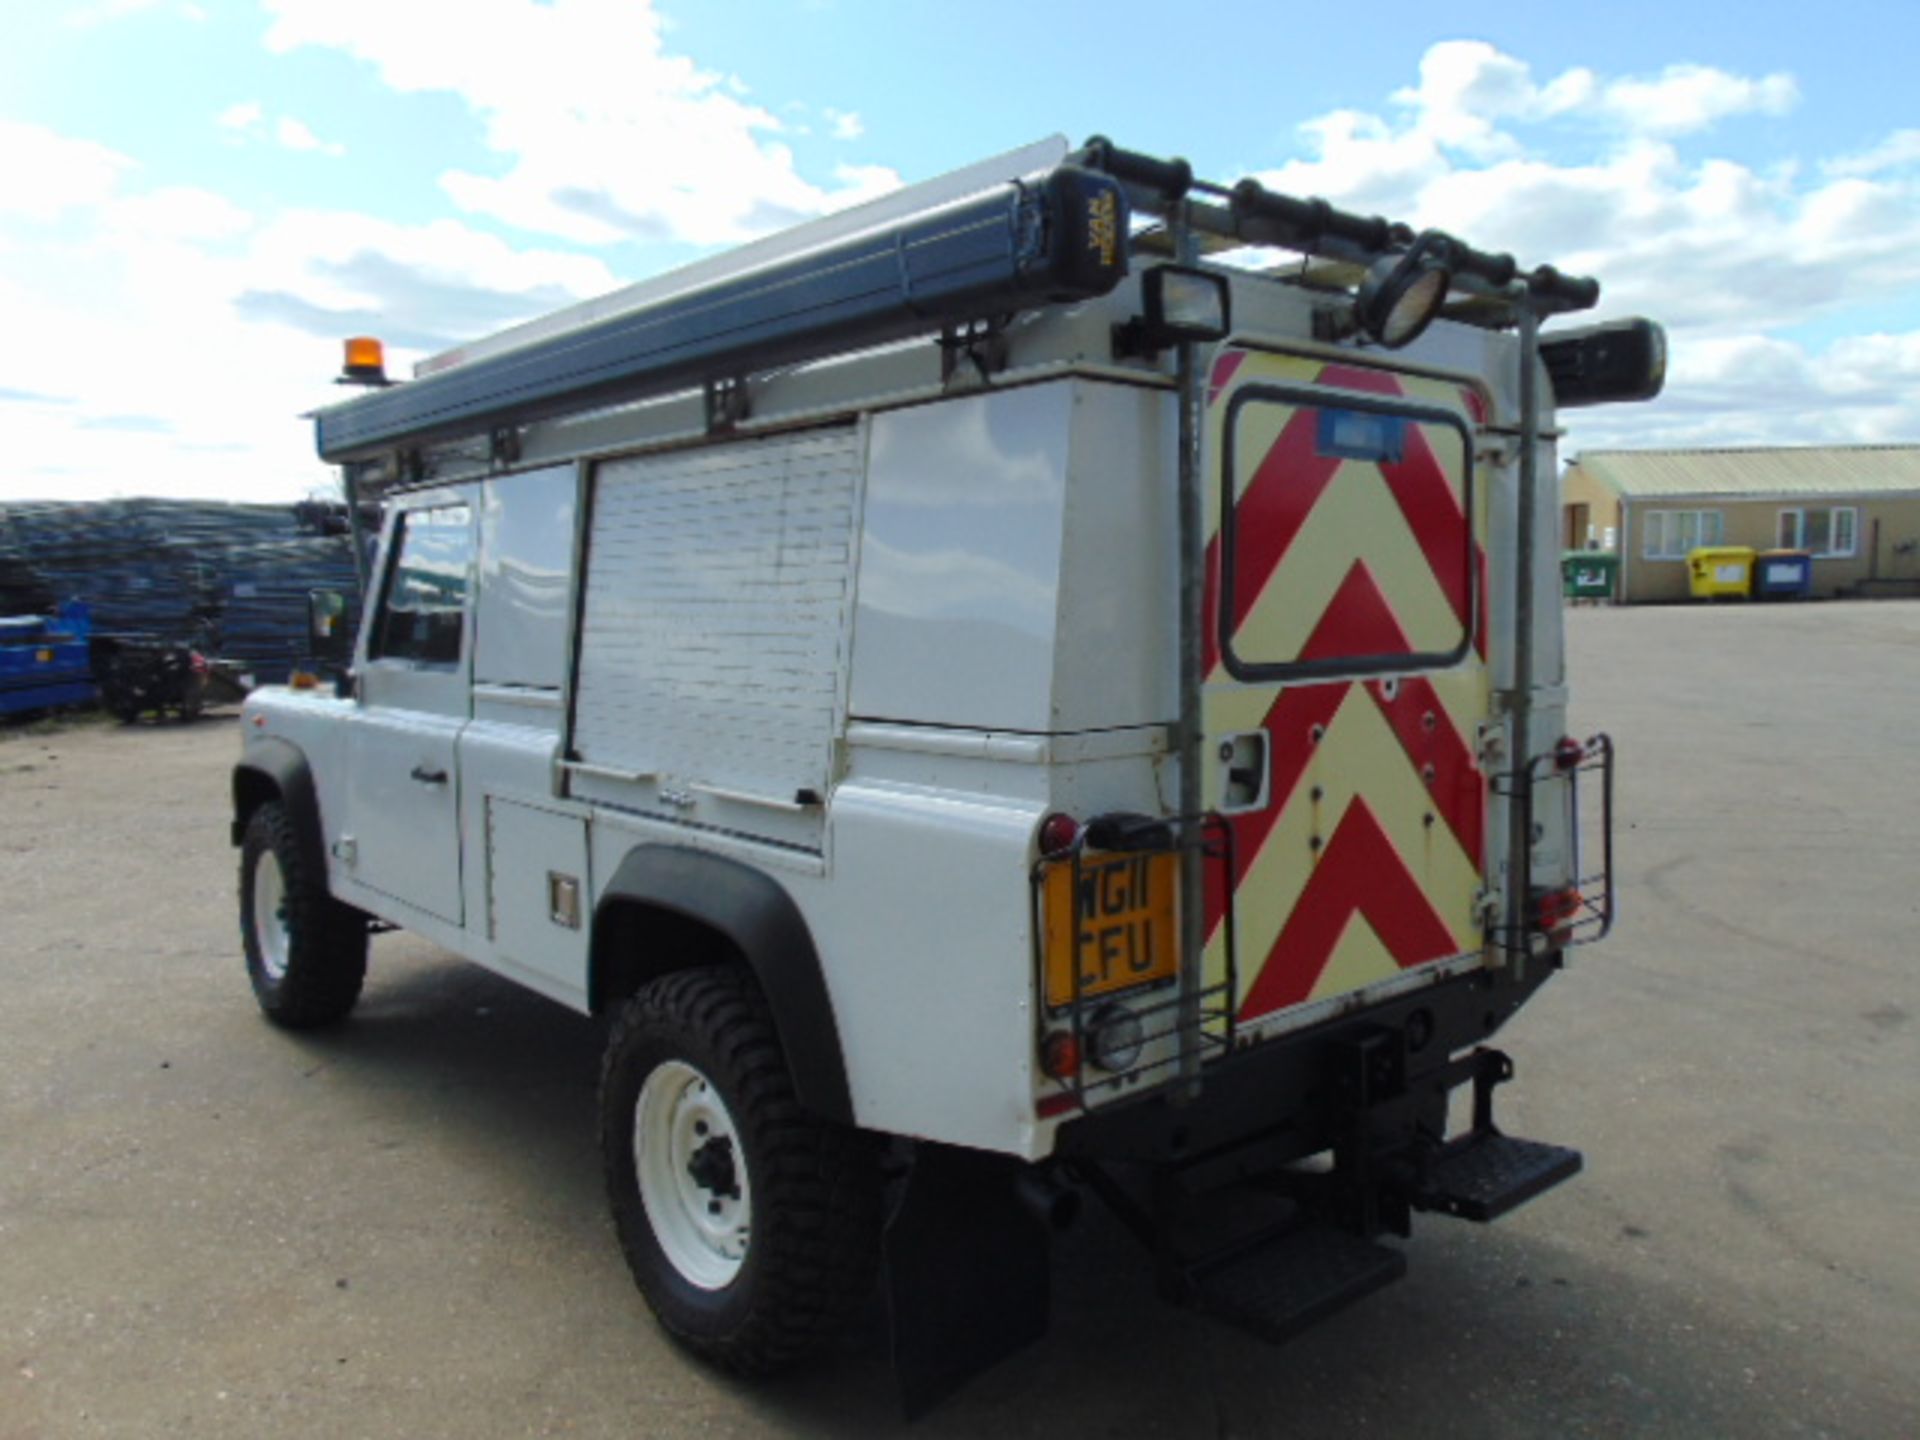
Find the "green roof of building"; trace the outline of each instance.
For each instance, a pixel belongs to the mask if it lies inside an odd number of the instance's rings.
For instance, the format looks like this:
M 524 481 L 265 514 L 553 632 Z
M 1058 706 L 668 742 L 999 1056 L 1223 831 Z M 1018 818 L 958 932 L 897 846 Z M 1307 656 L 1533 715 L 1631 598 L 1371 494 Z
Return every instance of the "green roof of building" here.
M 1586 471 L 1626 498 L 1716 496 L 1770 498 L 1793 496 L 1841 496 L 1912 493 L 1920 496 L 1920 445 L 1861 445 L 1836 447 L 1776 447 L 1739 449 L 1586 451 L 1574 457 L 1569 467 Z

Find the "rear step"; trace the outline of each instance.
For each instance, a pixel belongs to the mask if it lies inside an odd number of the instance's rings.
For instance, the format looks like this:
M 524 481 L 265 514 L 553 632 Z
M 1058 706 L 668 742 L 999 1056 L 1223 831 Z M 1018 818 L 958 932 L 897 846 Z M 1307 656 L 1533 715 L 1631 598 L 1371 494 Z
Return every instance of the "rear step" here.
M 1570 1148 L 1486 1131 L 1468 1135 L 1448 1145 L 1426 1166 L 1423 1178 L 1410 1188 L 1407 1198 L 1414 1209 L 1437 1212 L 1477 1222 L 1491 1221 L 1578 1173 L 1583 1165 L 1581 1153 Z
M 1276 1344 L 1404 1276 L 1407 1264 L 1402 1252 L 1327 1226 L 1307 1225 L 1263 1241 L 1252 1247 L 1194 1265 L 1186 1271 L 1189 1303 L 1195 1308 Z

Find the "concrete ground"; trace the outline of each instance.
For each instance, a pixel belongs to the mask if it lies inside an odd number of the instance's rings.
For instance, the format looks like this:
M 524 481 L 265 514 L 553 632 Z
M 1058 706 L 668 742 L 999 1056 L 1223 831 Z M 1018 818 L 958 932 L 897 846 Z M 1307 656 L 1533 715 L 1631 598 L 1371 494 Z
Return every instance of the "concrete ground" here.
M 1588 1173 L 1493 1227 L 1426 1220 L 1411 1245 L 1411 1277 L 1280 1350 L 1158 1304 L 1128 1238 L 1095 1214 L 1061 1244 L 1054 1332 L 912 1429 L 919 1436 L 1915 1436 L 1920 1428 L 1920 830 L 1920 604 L 1579 612 L 1570 617 L 1580 725 L 1611 730 L 1621 746 L 1620 929 L 1555 981 L 1503 1036 L 1521 1074 L 1502 1100 L 1510 1129 L 1583 1147 Z M 897 1432 L 877 1317 L 805 1374 L 755 1389 L 715 1376 L 664 1342 L 626 1276 L 605 1215 L 592 1123 L 596 1028 L 403 935 L 380 938 L 366 1000 L 349 1027 L 307 1039 L 276 1032 L 257 1018 L 238 959 L 224 779 L 238 740 L 231 717 L 184 726 L 85 726 L 0 739 L 0 1440 L 81 1436 L 817 1436 Z

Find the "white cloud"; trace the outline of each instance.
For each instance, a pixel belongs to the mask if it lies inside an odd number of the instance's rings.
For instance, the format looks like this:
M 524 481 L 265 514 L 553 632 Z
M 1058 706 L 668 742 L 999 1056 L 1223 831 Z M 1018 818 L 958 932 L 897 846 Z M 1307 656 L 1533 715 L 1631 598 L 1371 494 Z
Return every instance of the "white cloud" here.
M 63 136 L 41 126 L 0 119 L 0 216 L 19 215 L 41 221 L 53 220 L 66 210 L 101 202 L 112 193 L 122 173 L 132 167 L 131 159 L 95 142 Z
M 289 116 L 282 116 L 275 122 L 274 135 L 278 142 L 287 149 L 305 152 L 316 152 L 337 157 L 345 154 L 345 147 L 338 143 L 322 141 L 304 122 Z
M 1920 291 L 1920 179 L 1901 169 L 1920 157 L 1920 131 L 1901 131 L 1860 154 L 1813 166 L 1811 178 L 1790 161 L 1764 170 L 1707 153 L 1700 133 L 1742 115 L 1779 115 L 1798 102 L 1791 76 L 1746 77 L 1699 65 L 1673 65 L 1652 76 L 1606 77 L 1581 68 L 1537 84 L 1526 64 L 1480 41 L 1454 41 L 1433 46 L 1422 60 L 1418 85 L 1394 93 L 1387 111 L 1339 110 L 1310 120 L 1298 129 L 1305 154 L 1258 177 L 1275 188 L 1447 230 L 1484 249 L 1509 250 L 1527 267 L 1544 261 L 1603 281 L 1601 315 L 1645 313 L 1668 325 L 1675 359 L 1667 396 L 1650 406 L 1569 414 L 1576 438 L 1612 432 L 1634 443 L 1679 443 L 1690 435 L 1712 443 L 1920 437 L 1920 404 L 1867 382 L 1874 368 L 1905 376 L 1912 396 L 1911 349 L 1884 336 L 1876 349 L 1837 343 L 1819 355 L 1766 332 Z
M 117 183 L 128 167 L 115 156 L 62 199 L 58 231 L 0 212 L 0 240 L 8 259 L 0 275 L 0 309 L 14 343 L 0 351 L 0 420 L 9 441 L 5 494 L 82 498 L 115 493 L 206 494 L 265 499 L 289 498 L 328 480 L 299 412 L 341 398 L 331 385 L 344 335 L 371 331 L 393 341 L 392 363 L 399 371 L 419 348 L 497 328 L 615 285 L 616 277 L 596 258 L 516 248 L 453 220 L 405 226 L 336 212 L 290 212 L 258 218 L 211 191 L 176 186 L 131 193 Z M 32 138 L 35 155 L 99 157 L 100 147 L 44 131 Z M 17 163 L 23 147 L 0 143 L 0 156 Z
M 1624 127 L 1645 133 L 1674 136 L 1705 129 L 1721 119 L 1748 113 L 1782 115 L 1799 101 L 1797 85 L 1789 75 L 1776 74 L 1757 79 L 1735 76 L 1707 66 L 1676 64 L 1652 79 L 1625 78 L 1605 86 L 1598 103 Z
M 1888 171 L 1920 165 L 1920 129 L 1903 129 L 1893 133 L 1880 143 L 1864 152 L 1831 160 L 1822 167 L 1827 173 L 1839 176 L 1872 176 Z
M 1758 335 L 1696 340 L 1675 349 L 1666 395 L 1655 404 L 1569 412 L 1570 434 L 1563 457 L 1585 449 L 1832 443 L 1913 443 L 1920 434 L 1920 331 L 1852 337 L 1836 341 L 1821 352 L 1778 338 Z
M 182 19 L 197 23 L 205 22 L 209 17 L 206 9 L 190 0 L 95 0 L 74 9 L 67 17 L 67 23 L 77 28 L 95 28 L 137 13 L 160 10 Z
M 269 140 L 291 151 L 339 157 L 347 153 L 343 144 L 322 140 L 304 121 L 289 115 L 276 116 L 270 123 L 261 102 L 249 100 L 229 106 L 215 118 L 219 126 L 247 140 Z
M 378 0 L 268 0 L 275 18 L 266 43 L 278 53 L 309 46 L 341 50 L 373 65 L 393 90 L 459 94 L 483 122 L 486 143 L 503 161 L 500 173 L 447 172 L 441 183 L 458 206 L 521 227 L 592 245 L 631 239 L 674 239 L 703 245 L 736 242 L 859 201 L 899 183 L 893 173 L 866 166 L 856 183 L 825 187 L 801 176 L 777 115 L 745 99 L 727 79 L 665 49 L 660 19 L 649 4 L 622 0 L 418 0 L 400 9 Z M 529 57 L 562 55 L 566 64 L 529 64 Z
M 827 108 L 824 112 L 825 117 L 829 123 L 831 136 L 836 140 L 849 141 L 861 138 L 865 132 L 864 122 L 856 112 L 845 112 Z
M 218 115 L 216 123 L 225 128 L 250 132 L 260 125 L 264 118 L 264 107 L 257 101 L 242 101 L 229 106 Z
M 1460 40 L 1436 43 L 1421 57 L 1419 85 L 1394 92 L 1393 102 L 1412 113 L 1411 130 L 1439 146 L 1480 160 L 1519 152 L 1520 142 L 1508 127 L 1518 122 L 1539 122 L 1560 118 L 1583 120 L 1628 135 L 1674 137 L 1706 129 L 1721 120 L 1744 114 L 1783 114 L 1798 102 L 1798 87 L 1790 75 L 1775 74 L 1755 79 L 1696 64 L 1673 65 L 1650 77 L 1627 76 L 1604 81 L 1585 67 L 1569 70 L 1543 85 L 1535 82 L 1529 65 L 1484 41 Z

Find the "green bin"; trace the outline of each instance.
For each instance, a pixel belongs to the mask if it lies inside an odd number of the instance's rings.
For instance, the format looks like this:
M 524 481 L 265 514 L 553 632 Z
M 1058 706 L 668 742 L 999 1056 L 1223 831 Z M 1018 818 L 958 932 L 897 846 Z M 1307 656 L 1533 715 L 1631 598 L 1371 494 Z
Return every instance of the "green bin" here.
M 1617 553 L 1601 551 L 1570 551 L 1563 554 L 1562 564 L 1564 596 L 1569 599 L 1609 602 L 1616 600 L 1620 558 Z

